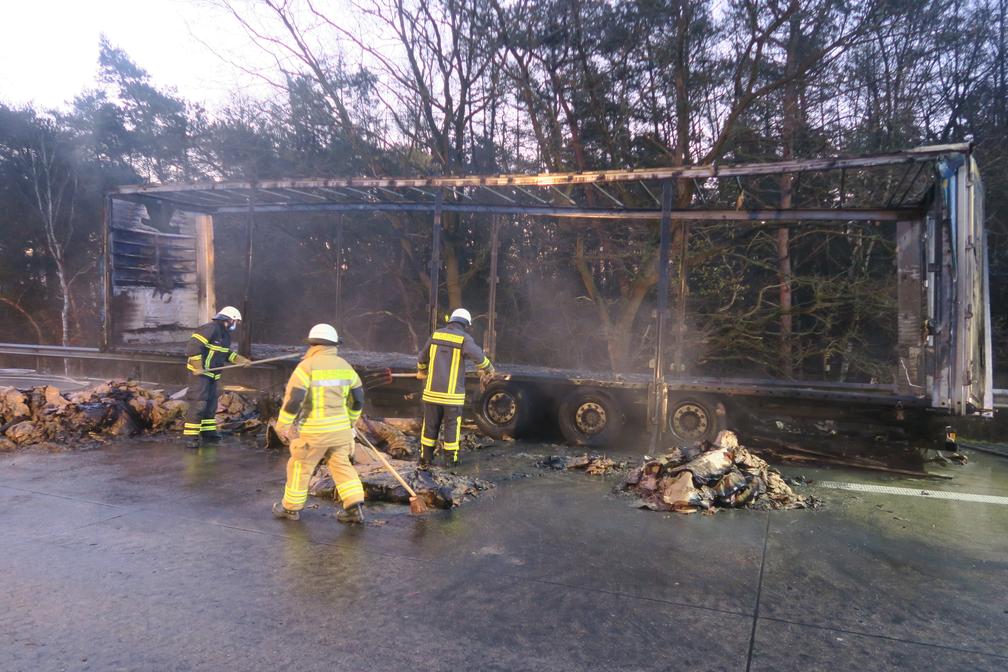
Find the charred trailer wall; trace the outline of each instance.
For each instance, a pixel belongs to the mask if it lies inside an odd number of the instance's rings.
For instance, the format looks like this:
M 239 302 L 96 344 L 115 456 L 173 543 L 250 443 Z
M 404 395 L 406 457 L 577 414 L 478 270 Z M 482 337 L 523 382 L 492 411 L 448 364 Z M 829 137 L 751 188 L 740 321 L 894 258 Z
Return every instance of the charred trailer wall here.
M 923 222 L 919 220 L 897 222 L 897 288 L 898 334 L 897 352 L 899 369 L 895 376 L 897 390 L 905 393 L 916 393 L 925 389 L 921 379 L 924 351 L 924 312 L 923 256 Z
M 215 303 L 213 279 L 213 221 L 208 215 L 174 209 L 165 204 L 146 204 L 113 198 L 108 223 L 108 311 L 110 346 L 180 342 L 187 339 L 193 327 L 210 319 Z

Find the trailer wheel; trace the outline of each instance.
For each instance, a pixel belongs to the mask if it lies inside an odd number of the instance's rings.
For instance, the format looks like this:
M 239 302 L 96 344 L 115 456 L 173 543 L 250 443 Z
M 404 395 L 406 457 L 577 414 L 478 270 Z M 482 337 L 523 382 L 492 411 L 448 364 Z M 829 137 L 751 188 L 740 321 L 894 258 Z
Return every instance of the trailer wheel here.
M 558 412 L 558 424 L 566 440 L 570 445 L 587 446 L 602 446 L 613 443 L 619 438 L 624 422 L 624 414 L 621 405 L 612 397 L 604 392 L 596 390 L 585 390 L 572 392 L 561 402 Z
M 477 401 L 475 408 L 475 419 L 478 426 L 484 434 L 498 440 L 520 438 L 528 429 L 531 417 L 531 404 L 530 395 L 522 387 L 506 381 L 495 381 L 490 383 Z
M 726 424 L 726 413 L 724 405 L 716 398 L 705 394 L 690 394 L 670 399 L 668 405 L 668 429 L 676 441 L 688 446 L 707 440 L 713 440 Z

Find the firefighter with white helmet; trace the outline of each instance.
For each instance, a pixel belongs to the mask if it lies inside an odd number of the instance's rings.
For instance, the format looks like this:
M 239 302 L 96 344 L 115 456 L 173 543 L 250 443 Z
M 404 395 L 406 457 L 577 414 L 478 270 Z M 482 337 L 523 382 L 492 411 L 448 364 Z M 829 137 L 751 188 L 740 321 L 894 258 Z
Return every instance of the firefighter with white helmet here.
M 493 365 L 468 331 L 472 322 L 471 314 L 462 307 L 452 312 L 447 324 L 434 332 L 418 355 L 417 377 L 425 382 L 422 396 L 423 420 L 419 466 L 424 469 L 429 466 L 433 451 L 440 433 L 446 462 L 450 465 L 458 464 L 459 445 L 462 407 L 465 403 L 465 359 L 473 361 L 483 380 L 493 376 L 494 370 Z
M 193 332 L 187 345 L 187 368 L 190 373 L 187 398 L 189 406 L 182 435 L 189 438 L 188 447 L 198 448 L 201 441 L 216 441 L 220 439 L 215 418 L 219 394 L 219 381 L 222 375 L 212 369 L 229 364 L 249 365 L 250 360 L 231 349 L 232 334 L 243 319 L 240 312 L 234 306 L 226 306 L 218 311 L 211 321 L 200 326 Z
M 353 426 L 363 409 L 364 395 L 362 382 L 358 374 L 337 352 L 340 341 L 336 329 L 328 324 L 316 324 L 309 332 L 308 341 L 311 346 L 296 367 L 287 384 L 276 427 L 277 432 L 289 442 L 290 457 L 287 466 L 287 478 L 283 499 L 272 506 L 275 517 L 298 520 L 307 500 L 309 481 L 317 465 L 324 460 L 330 471 L 343 508 L 336 516 L 341 523 L 363 523 L 364 487 L 350 461 L 354 447 Z

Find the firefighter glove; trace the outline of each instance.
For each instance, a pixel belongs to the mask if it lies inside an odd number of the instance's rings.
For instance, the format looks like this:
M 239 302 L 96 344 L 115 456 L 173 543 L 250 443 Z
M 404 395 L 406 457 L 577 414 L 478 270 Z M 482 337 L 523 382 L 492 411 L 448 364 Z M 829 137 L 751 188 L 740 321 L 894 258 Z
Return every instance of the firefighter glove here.
M 428 374 L 424 371 L 417 371 L 416 378 L 419 380 L 426 380 Z
M 233 363 L 240 366 L 246 367 L 250 365 L 253 361 L 248 358 L 239 354 L 236 354 Z
M 274 428 L 277 434 L 285 444 L 289 445 L 293 438 L 295 438 L 295 433 L 293 425 L 277 423 Z

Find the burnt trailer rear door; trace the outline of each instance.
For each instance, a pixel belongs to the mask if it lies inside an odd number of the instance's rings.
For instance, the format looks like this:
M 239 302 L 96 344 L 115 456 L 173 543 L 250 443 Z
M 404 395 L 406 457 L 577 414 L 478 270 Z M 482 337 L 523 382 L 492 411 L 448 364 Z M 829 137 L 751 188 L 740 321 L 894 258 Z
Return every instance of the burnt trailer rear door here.
M 188 338 L 193 327 L 210 320 L 214 309 L 213 270 L 213 224 L 211 216 L 172 208 L 166 204 L 153 202 L 148 204 L 113 197 L 106 203 L 104 329 L 106 348 L 113 348 L 118 345 L 177 343 Z
M 993 415 L 993 376 L 986 233 L 984 223 L 984 187 L 975 161 L 968 153 L 946 157 L 938 165 L 941 176 L 941 199 L 929 224 L 929 244 L 928 303 L 930 323 L 929 343 L 933 359 L 931 385 L 932 407 L 947 409 L 953 415 Z

